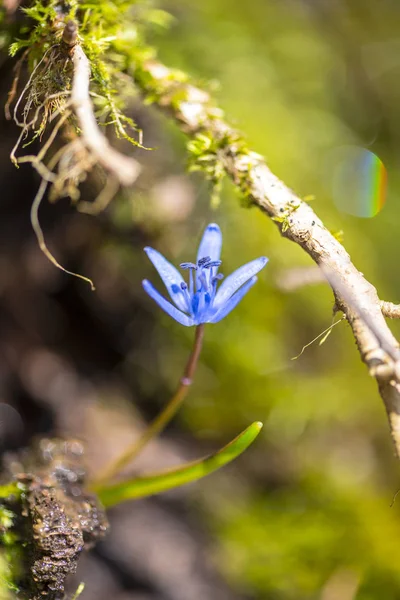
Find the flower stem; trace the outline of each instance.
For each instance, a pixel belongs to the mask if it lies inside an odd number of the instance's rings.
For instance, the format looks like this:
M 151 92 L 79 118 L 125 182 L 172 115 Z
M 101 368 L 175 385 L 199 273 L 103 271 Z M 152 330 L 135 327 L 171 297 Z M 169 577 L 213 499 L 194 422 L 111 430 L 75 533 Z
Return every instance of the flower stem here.
M 148 427 L 134 444 L 127 449 L 121 456 L 108 467 L 100 478 L 93 483 L 92 487 L 103 486 L 105 482 L 117 475 L 125 466 L 137 458 L 149 441 L 159 434 L 173 418 L 185 398 L 192 383 L 197 366 L 202 347 L 204 335 L 204 324 L 200 324 L 196 328 L 194 344 L 178 387 L 175 393 L 167 405 Z

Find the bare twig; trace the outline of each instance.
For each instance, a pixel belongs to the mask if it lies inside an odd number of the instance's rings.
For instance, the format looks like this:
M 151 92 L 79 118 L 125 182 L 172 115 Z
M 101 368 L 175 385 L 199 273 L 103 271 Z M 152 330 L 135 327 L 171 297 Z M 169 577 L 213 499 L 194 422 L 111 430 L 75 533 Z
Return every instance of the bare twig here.
M 314 265 L 303 267 L 295 267 L 284 270 L 280 273 L 276 279 L 276 284 L 279 289 L 285 292 L 292 292 L 300 288 L 311 285 L 326 283 L 324 275 L 318 267 Z
M 261 155 L 243 149 L 243 144 L 238 143 L 238 135 L 223 118 L 222 111 L 213 106 L 209 94 L 189 83 L 182 83 L 182 77 L 177 77 L 174 71 L 156 61 L 149 61 L 136 67 L 134 71 L 135 78 L 145 93 L 149 93 L 160 106 L 168 110 L 186 133 L 193 137 L 202 133 L 219 143 L 218 158 L 226 173 L 248 198 L 275 222 L 283 236 L 293 241 L 306 251 L 327 276 L 333 290 L 337 308 L 343 312 L 352 329 L 362 359 L 376 380 L 388 414 L 391 431 L 397 454 L 400 459 L 400 374 L 399 345 L 387 325 L 382 312 L 383 308 L 374 286 L 368 282 L 353 264 L 346 250 L 324 225 L 309 205 L 301 199 L 271 172 Z
M 80 45 L 76 45 L 72 52 L 72 57 L 74 69 L 71 98 L 71 105 L 77 117 L 83 140 L 90 152 L 107 172 L 119 181 L 121 185 L 127 186 L 132 185 L 137 178 L 141 168 L 139 164 L 134 158 L 123 155 L 111 147 L 107 139 L 100 130 L 97 124 L 89 94 L 90 70 L 90 65 L 88 59 Z
M 400 305 L 397 305 L 391 302 L 383 301 L 381 301 L 381 307 L 382 313 L 385 317 L 393 319 L 399 319 L 400 317 Z

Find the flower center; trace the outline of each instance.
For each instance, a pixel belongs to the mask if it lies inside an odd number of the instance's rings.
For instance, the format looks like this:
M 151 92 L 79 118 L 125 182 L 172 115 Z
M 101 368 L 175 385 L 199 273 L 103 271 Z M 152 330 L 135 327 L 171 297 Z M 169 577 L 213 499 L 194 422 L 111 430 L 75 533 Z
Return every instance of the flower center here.
M 223 278 L 223 274 L 217 274 L 217 270 L 222 263 L 220 260 L 212 260 L 210 256 L 206 256 L 199 259 L 196 264 L 189 262 L 180 264 L 180 269 L 189 270 L 189 286 L 185 283 L 181 283 L 181 291 L 184 296 L 186 305 L 189 313 L 193 316 L 199 316 L 207 311 L 212 304 L 215 296 L 218 281 Z

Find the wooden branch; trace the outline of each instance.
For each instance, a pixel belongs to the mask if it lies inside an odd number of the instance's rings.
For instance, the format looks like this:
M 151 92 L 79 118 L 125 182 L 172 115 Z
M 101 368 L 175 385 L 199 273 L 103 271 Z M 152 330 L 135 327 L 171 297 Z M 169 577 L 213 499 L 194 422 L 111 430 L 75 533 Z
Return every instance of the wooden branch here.
M 137 178 L 141 169 L 139 163 L 131 157 L 125 156 L 114 149 L 100 130 L 95 117 L 92 104 L 89 95 L 90 71 L 90 63 L 81 46 L 77 43 L 72 50 L 72 58 L 74 69 L 70 103 L 77 118 L 81 132 L 83 141 L 90 152 L 107 172 L 119 181 L 120 185 L 127 186 L 132 185 Z
M 384 316 L 388 318 L 396 319 L 400 318 L 400 305 L 397 305 L 391 302 L 381 301 L 381 309 Z
M 266 214 L 274 220 L 282 235 L 299 245 L 323 271 L 333 290 L 337 309 L 342 311 L 350 325 L 361 357 L 376 381 L 388 415 L 390 427 L 397 455 L 400 459 L 400 360 L 399 345 L 387 325 L 383 314 L 387 309 L 387 302 L 383 308 L 374 285 L 368 282 L 353 264 L 346 250 L 324 225 L 310 206 L 299 197 L 272 173 L 261 156 L 244 148 L 243 140 L 233 128 L 224 120 L 222 111 L 213 105 L 208 93 L 192 85 L 180 74 L 155 61 L 148 61 L 133 68 L 133 75 L 140 88 L 161 107 L 166 109 L 190 137 L 203 134 L 216 142 L 218 149 L 217 159 L 233 182 Z

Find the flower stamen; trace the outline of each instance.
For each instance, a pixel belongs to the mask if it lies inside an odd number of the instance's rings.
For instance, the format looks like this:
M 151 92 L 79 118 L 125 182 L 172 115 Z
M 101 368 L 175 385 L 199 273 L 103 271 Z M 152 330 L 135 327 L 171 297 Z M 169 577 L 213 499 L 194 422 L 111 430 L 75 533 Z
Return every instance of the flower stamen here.
M 185 262 L 180 264 L 180 268 L 186 270 L 184 269 L 188 269 L 193 270 L 191 269 L 197 270 L 197 266 L 193 263 L 189 262 Z
M 207 256 L 200 259 L 199 259 L 197 263 L 199 267 L 204 267 L 207 263 L 211 262 L 211 257 L 209 256 Z

